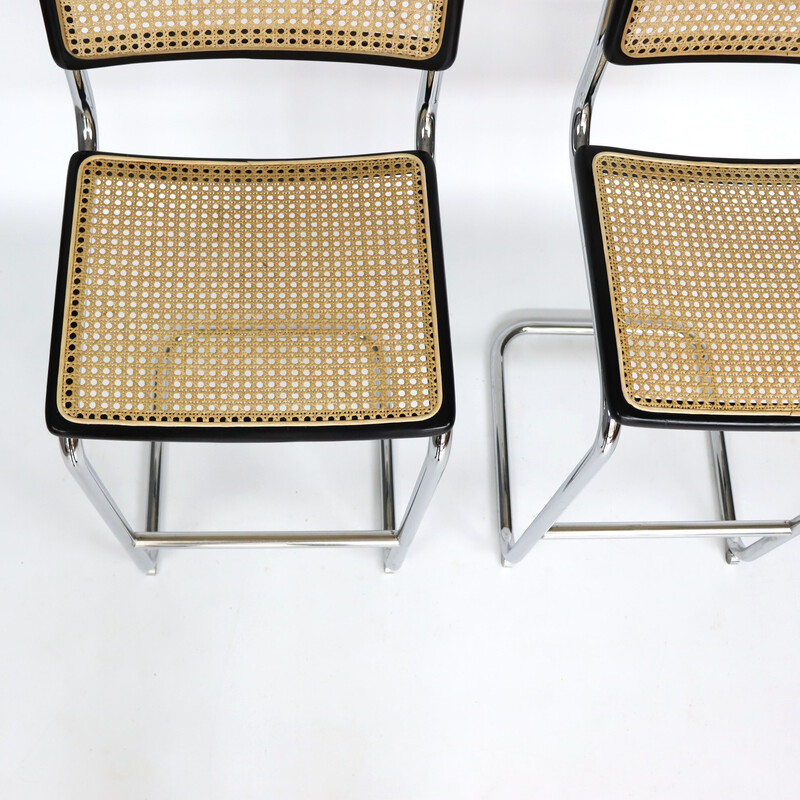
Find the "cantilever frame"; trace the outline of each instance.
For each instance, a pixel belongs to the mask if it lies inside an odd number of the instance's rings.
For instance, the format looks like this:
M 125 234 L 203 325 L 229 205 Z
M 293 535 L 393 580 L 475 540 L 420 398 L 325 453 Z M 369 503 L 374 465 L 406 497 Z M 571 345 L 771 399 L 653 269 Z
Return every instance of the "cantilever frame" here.
M 541 539 L 656 538 L 726 538 L 728 562 L 752 561 L 800 534 L 800 516 L 788 521 L 741 521 L 736 518 L 724 436 L 721 431 L 708 431 L 721 517 L 720 521 L 591 523 L 557 523 L 560 516 L 610 458 L 619 440 L 621 425 L 609 415 L 607 403 L 603 398 L 596 437 L 588 451 L 527 528 L 516 539 L 513 531 L 511 507 L 511 494 L 505 397 L 504 356 L 507 345 L 519 335 L 593 335 L 592 319 L 586 311 L 549 311 L 508 326 L 497 337 L 492 348 L 491 375 L 502 566 L 511 566 L 519 562 Z M 743 544 L 742 537 L 762 537 L 748 545 Z
M 150 443 L 148 488 L 145 531 L 137 531 L 131 526 L 102 482 L 87 457 L 81 439 L 59 437 L 61 454 L 70 472 L 120 543 L 129 553 L 137 566 L 148 575 L 156 574 L 159 550 L 165 548 L 232 548 L 298 546 L 344 546 L 379 547 L 384 549 L 384 569 L 389 574 L 400 569 L 449 459 L 452 430 L 430 438 L 425 459 L 400 524 L 396 523 L 394 489 L 392 440 L 380 440 L 380 483 L 381 529 L 360 531 L 169 532 L 159 531 L 159 515 L 165 442 L 155 441 Z M 74 106 L 79 151 L 95 151 L 98 145 L 95 105 L 88 73 L 83 70 L 65 70 Z M 436 118 L 443 71 L 426 71 L 421 74 L 417 103 L 415 139 L 417 149 L 434 156 Z
M 585 311 L 543 311 L 524 320 L 511 324 L 497 335 L 491 351 L 491 383 L 495 447 L 501 564 L 508 567 L 518 563 L 541 539 L 654 538 L 726 538 L 726 558 L 729 564 L 753 561 L 800 534 L 800 515 L 790 520 L 762 521 L 739 521 L 736 517 L 724 432 L 720 430 L 708 430 L 708 437 L 714 473 L 720 521 L 597 523 L 575 524 L 557 522 L 562 514 L 583 488 L 587 486 L 612 455 L 618 442 L 621 426 L 611 415 L 606 397 L 602 397 L 598 430 L 591 447 L 526 529 L 517 538 L 512 528 L 511 495 L 505 396 L 504 356 L 507 345 L 520 335 L 595 335 L 592 315 Z M 571 119 L 570 140 L 576 198 L 577 188 L 574 156 L 579 148 L 589 144 L 594 97 L 607 63 L 603 47 L 613 0 L 606 0 L 594 40 L 576 91 Z M 746 545 L 742 537 L 760 537 Z M 588 255 L 584 238 L 585 261 L 588 272 Z

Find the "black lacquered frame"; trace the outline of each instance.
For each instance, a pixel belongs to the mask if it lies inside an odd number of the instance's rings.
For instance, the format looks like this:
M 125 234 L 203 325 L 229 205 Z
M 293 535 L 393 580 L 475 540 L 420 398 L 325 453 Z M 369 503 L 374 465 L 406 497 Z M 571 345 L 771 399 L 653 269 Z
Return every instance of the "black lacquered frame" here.
M 451 66 L 456 56 L 463 5 L 463 0 L 447 0 L 441 43 L 437 53 L 428 58 L 411 59 L 400 56 L 383 56 L 370 53 L 346 53 L 283 49 L 244 49 L 209 51 L 147 51 L 109 58 L 79 58 L 70 53 L 64 45 L 56 0 L 40 0 L 51 54 L 56 63 L 64 69 L 77 70 L 125 64 L 169 60 L 237 58 L 266 59 L 282 59 L 360 63 L 382 65 L 423 70 L 442 70 Z
M 706 413 L 699 411 L 672 412 L 656 410 L 644 410 L 629 403 L 624 394 L 615 323 L 593 169 L 593 159 L 598 152 L 606 152 L 660 159 L 729 164 L 759 164 L 784 166 L 791 165 L 800 166 L 800 161 L 784 160 L 747 160 L 681 156 L 590 145 L 578 149 L 575 156 L 575 177 L 584 239 L 601 368 L 600 370 L 603 388 L 611 415 L 624 424 L 654 427 L 731 430 L 742 429 L 755 430 L 800 429 L 800 418 L 793 416 L 759 414 L 755 412 L 740 414 L 720 412 Z
M 711 52 L 681 55 L 644 57 L 632 58 L 624 53 L 621 47 L 628 19 L 632 6 L 642 0 L 614 0 L 610 8 L 604 44 L 604 53 L 609 62 L 622 65 L 693 62 L 800 62 L 800 52 L 795 56 L 766 54 L 762 55 Z
M 159 425 L 77 422 L 64 418 L 58 408 L 58 384 L 72 244 L 74 210 L 78 195 L 77 178 L 81 164 L 89 157 L 118 154 L 93 151 L 74 153 L 69 164 L 60 250 L 45 411 L 48 428 L 55 435 L 74 438 L 149 441 L 230 442 L 342 441 L 428 437 L 442 434 L 452 429 L 455 419 L 455 393 L 436 173 L 433 157 L 422 151 L 407 151 L 424 163 L 429 221 L 428 233 L 431 251 L 440 376 L 441 404 L 433 416 L 423 420 L 412 420 L 304 425 L 300 422 L 285 423 L 227 425 L 219 422 L 202 424 L 180 423 Z M 247 159 L 224 159 L 239 163 L 247 163 Z M 186 161 L 205 159 L 180 159 Z

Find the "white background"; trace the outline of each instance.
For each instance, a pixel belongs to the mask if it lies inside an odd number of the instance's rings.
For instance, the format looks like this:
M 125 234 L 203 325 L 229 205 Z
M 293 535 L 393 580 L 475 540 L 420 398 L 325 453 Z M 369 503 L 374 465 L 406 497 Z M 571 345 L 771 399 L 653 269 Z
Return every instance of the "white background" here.
M 503 798 L 797 798 L 800 794 L 798 671 L 800 667 L 800 541 L 754 564 L 728 568 L 720 541 L 544 543 L 514 570 L 499 568 L 487 378 L 489 343 L 503 322 L 531 307 L 587 307 L 566 140 L 571 97 L 600 11 L 596 0 L 466 0 L 460 58 L 445 79 L 439 129 L 439 174 L 459 405 L 451 463 L 402 572 L 384 576 L 378 552 L 369 550 L 166 552 L 157 578 L 141 577 L 66 472 L 42 415 L 64 176 L 75 139 L 66 81 L 49 58 L 38 3 L 4 2 L 0 49 L 3 156 L 0 195 L 3 455 L 0 486 L 3 568 L 0 577 L 0 795 L 9 798 Z M 416 74 L 374 67 L 218 60 L 98 70 L 93 76 L 103 149 L 146 154 L 260 158 L 349 154 L 411 147 Z M 698 155 L 798 156 L 800 66 L 611 67 L 597 107 L 595 142 Z M 375 445 L 173 447 L 167 455 L 165 527 L 372 527 L 378 519 Z M 596 419 L 597 382 L 591 341 L 547 345 L 520 340 L 508 354 L 517 524 L 524 525 L 588 445 Z M 703 435 L 625 430 L 613 462 L 569 512 L 571 518 L 711 518 L 716 512 Z M 741 516 L 785 517 L 800 513 L 800 436 L 793 434 L 731 436 L 734 484 Z M 144 446 L 93 446 L 98 467 L 130 516 L 141 524 L 145 474 Z M 423 450 L 416 442 L 399 447 L 399 497 L 409 490 Z

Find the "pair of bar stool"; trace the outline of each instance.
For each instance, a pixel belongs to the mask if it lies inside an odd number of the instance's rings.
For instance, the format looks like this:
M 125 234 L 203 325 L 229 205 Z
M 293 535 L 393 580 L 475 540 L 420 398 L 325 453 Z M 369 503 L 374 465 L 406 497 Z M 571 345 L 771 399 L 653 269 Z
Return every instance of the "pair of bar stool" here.
M 113 532 L 144 572 L 154 573 L 160 548 L 189 546 L 368 545 L 386 548 L 385 570 L 399 569 L 448 459 L 455 403 L 434 161 L 434 139 L 441 74 L 455 59 L 462 8 L 460 0 L 375 0 L 305 3 L 144 0 L 99 4 L 76 0 L 41 0 L 52 56 L 67 73 L 76 110 L 80 146 L 69 167 L 46 406 L 48 428 L 58 436 L 67 466 Z M 800 13 L 776 3 L 666 4 L 611 0 L 604 5 L 599 30 L 578 90 L 572 126 L 572 151 L 595 319 L 550 314 L 504 330 L 492 354 L 503 563 L 515 563 L 542 538 L 563 535 L 719 535 L 728 537 L 730 560 L 749 560 L 795 536 L 800 520 L 748 523 L 735 520 L 723 431 L 796 426 L 800 293 L 796 220 L 800 163 L 722 162 L 591 147 L 589 141 L 593 97 L 607 62 L 796 59 L 800 50 Z M 415 150 L 356 157 L 269 161 L 169 159 L 99 152 L 88 69 L 132 62 L 195 57 L 299 58 L 411 67 L 421 71 Z M 379 441 L 382 489 L 382 528 L 372 531 L 189 533 L 158 531 L 163 442 Z M 518 333 L 595 333 L 603 382 L 600 431 L 591 450 L 519 539 L 512 533 L 502 365 L 505 344 Z M 723 520 L 709 523 L 557 526 L 562 511 L 611 454 L 623 424 L 707 429 L 712 442 Z M 85 439 L 141 440 L 152 443 L 146 531 L 134 531 L 87 460 Z M 391 441 L 426 436 L 429 450 L 400 523 L 395 518 Z M 761 537 L 746 547 L 740 536 Z

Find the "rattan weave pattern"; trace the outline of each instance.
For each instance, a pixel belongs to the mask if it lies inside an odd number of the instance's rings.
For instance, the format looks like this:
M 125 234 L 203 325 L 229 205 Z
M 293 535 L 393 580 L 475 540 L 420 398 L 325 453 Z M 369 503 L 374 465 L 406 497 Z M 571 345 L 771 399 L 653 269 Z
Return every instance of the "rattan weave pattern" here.
M 800 413 L 800 165 L 694 162 L 601 152 L 594 156 L 593 169 L 608 273 L 624 397 L 636 408 L 676 412 L 784 415 Z
M 135 425 L 329 425 L 421 420 L 433 417 L 442 402 L 424 164 L 413 154 L 293 162 L 232 162 L 159 160 L 97 154 L 82 162 L 78 176 L 58 385 L 58 410 L 67 421 Z
M 621 43 L 622 53 L 631 58 L 655 58 L 697 56 L 755 56 L 800 57 L 800 3 L 763 0 L 704 2 L 689 0 L 666 2 L 654 0 L 635 0 L 632 5 Z
M 87 0 L 57 0 L 63 40 L 68 52 L 78 58 L 112 58 L 158 53 L 274 50 L 368 54 L 411 60 L 427 59 L 436 54 L 441 44 L 447 0 L 321 0 L 314 2 L 282 0 L 109 0 L 105 2 L 91 2 Z

